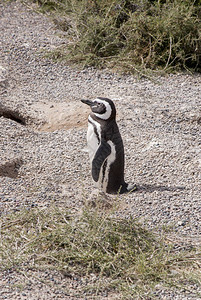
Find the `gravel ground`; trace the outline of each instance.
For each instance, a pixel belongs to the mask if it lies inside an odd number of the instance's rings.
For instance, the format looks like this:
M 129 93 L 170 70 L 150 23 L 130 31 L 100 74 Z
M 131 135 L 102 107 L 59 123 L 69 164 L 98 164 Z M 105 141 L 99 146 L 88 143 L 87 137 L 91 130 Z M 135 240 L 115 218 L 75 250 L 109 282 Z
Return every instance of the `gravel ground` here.
M 127 216 L 132 215 L 151 228 L 159 230 L 163 225 L 172 226 L 175 232 L 174 238 L 180 245 L 184 243 L 200 244 L 200 230 L 201 208 L 200 201 L 201 183 L 201 75 L 180 74 L 159 77 L 154 81 L 143 79 L 139 80 L 135 77 L 114 74 L 108 71 L 99 71 L 94 69 L 80 70 L 67 66 L 63 63 L 55 63 L 43 57 L 45 52 L 65 43 L 61 35 L 48 18 L 17 2 L 1 2 L 0 7 L 0 112 L 5 107 L 14 113 L 11 119 L 9 115 L 0 118 L 0 213 L 4 214 L 14 210 L 20 210 L 23 206 L 30 207 L 38 206 L 46 207 L 52 202 L 75 211 L 79 210 L 94 188 L 91 180 L 87 154 L 81 150 L 86 146 L 87 111 L 80 103 L 80 98 L 108 97 L 114 100 L 117 108 L 118 115 L 117 119 L 124 142 L 126 157 L 126 180 L 137 184 L 138 190 L 134 193 L 120 197 L 120 208 L 117 214 Z M 79 299 L 69 293 L 62 292 L 62 285 L 71 284 L 76 289 L 83 284 L 74 279 L 69 283 L 58 274 L 37 274 L 31 282 L 29 279 L 21 291 L 15 281 L 20 281 L 20 277 L 26 277 L 11 271 L 0 274 L 0 299 Z M 201 299 L 196 296 L 197 286 L 189 286 L 190 292 L 183 291 L 177 292 L 158 287 L 153 296 L 159 299 Z M 55 277 L 49 290 L 36 280 L 37 276 L 50 280 Z M 24 125 L 12 119 L 17 114 L 24 121 Z M 112 299 L 112 295 L 102 295 L 101 299 Z M 110 195 L 110 200 L 114 201 L 115 197 Z

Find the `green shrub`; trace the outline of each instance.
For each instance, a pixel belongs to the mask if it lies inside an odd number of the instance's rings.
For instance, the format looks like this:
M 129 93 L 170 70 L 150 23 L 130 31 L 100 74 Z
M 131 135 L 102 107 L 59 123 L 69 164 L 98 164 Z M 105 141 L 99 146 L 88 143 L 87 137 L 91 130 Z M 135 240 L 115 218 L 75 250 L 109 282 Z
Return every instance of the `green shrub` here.
M 129 71 L 142 70 L 170 70 L 191 69 L 195 71 L 201 71 L 201 65 L 200 61 L 201 51 L 201 40 L 200 1 L 178 0 L 155 1 L 147 0 L 113 0 L 108 1 L 100 0 L 62 0 L 56 1 L 40 0 L 42 7 L 53 9 L 60 13 L 56 18 L 57 22 L 61 18 L 61 14 L 67 18 L 69 23 L 67 31 L 67 37 L 68 41 L 64 49 L 57 51 L 57 55 L 65 57 L 69 61 L 81 62 L 85 65 L 111 66 Z
M 155 69 L 160 68 L 168 68 L 172 66 L 183 68 L 192 68 L 196 69 L 200 68 L 200 62 L 199 60 L 201 52 L 201 39 L 199 19 L 195 13 L 196 9 L 189 1 L 176 1 L 167 1 L 163 4 L 157 3 L 151 5 L 144 11 L 140 13 L 137 10 L 122 27 L 122 33 L 126 40 L 124 50 L 121 54 L 122 59 L 126 55 L 126 60 L 130 59 L 133 64 L 141 65 L 146 68 Z

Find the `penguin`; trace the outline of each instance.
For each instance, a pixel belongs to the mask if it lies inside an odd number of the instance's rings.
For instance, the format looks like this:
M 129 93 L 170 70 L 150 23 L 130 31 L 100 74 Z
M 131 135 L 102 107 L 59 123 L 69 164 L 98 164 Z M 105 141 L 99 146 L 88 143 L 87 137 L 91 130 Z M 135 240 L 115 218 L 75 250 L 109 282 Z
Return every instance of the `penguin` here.
M 110 194 L 125 193 L 137 188 L 127 184 L 124 179 L 124 166 L 125 162 L 123 141 L 116 121 L 116 109 L 113 101 L 107 98 L 98 97 L 94 100 L 80 100 L 85 104 L 89 105 L 91 109 L 88 119 L 87 142 L 89 158 L 91 166 L 92 177 L 97 187 L 105 192 Z

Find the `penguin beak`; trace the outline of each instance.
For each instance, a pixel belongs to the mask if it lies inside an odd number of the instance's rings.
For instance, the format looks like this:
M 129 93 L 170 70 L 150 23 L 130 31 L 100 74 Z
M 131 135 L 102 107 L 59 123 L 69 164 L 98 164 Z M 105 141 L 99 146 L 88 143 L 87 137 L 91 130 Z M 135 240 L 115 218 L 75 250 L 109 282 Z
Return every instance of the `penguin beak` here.
M 94 104 L 93 101 L 89 100 L 86 100 L 82 99 L 81 102 L 83 102 L 83 103 L 88 105 L 91 106 Z

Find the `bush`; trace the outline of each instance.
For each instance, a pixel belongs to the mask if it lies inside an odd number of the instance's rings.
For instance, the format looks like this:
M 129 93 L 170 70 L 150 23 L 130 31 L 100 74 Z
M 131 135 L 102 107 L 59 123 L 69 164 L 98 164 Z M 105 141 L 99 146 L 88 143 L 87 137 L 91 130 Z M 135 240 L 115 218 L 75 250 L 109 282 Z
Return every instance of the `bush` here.
M 54 9 L 60 14 L 56 18 L 57 22 L 61 18 L 61 14 L 68 18 L 69 26 L 67 26 L 67 32 L 68 42 L 65 49 L 57 51 L 57 55 L 65 57 L 68 61 L 81 62 L 85 65 L 104 66 L 110 66 L 123 69 L 131 72 L 137 69 L 165 70 L 165 71 L 187 69 L 197 71 L 201 71 L 200 55 L 201 57 L 201 42 L 200 1 L 178 0 L 155 1 L 147 0 L 111 0 L 107 1 L 101 0 L 62 0 L 56 1 L 40 0 L 42 7 Z
M 153 5 L 151 5 L 145 10 L 140 13 L 137 11 L 133 13 L 129 20 L 123 25 L 121 29 L 126 41 L 123 53 L 120 54 L 122 58 L 126 55 L 126 60 L 130 59 L 132 63 L 151 69 L 164 68 L 166 69 L 172 66 L 178 68 L 192 68 L 197 71 L 200 66 L 200 62 L 199 60 L 201 52 L 200 35 L 200 29 L 199 19 L 195 13 L 196 9 L 189 1 L 176 1 L 167 1 L 162 5 L 158 2 Z

